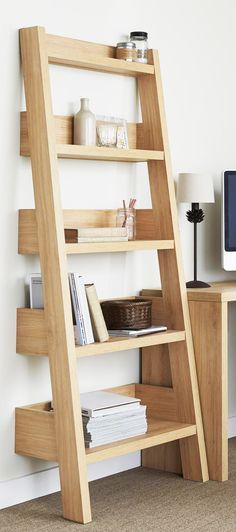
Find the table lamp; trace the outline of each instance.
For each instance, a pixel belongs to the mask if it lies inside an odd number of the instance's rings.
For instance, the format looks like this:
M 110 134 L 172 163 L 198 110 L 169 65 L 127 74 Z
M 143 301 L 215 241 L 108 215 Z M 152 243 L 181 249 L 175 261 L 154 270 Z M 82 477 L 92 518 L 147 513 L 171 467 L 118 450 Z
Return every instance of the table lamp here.
M 203 221 L 205 215 L 202 209 L 199 208 L 199 203 L 214 203 L 214 193 L 212 176 L 208 174 L 188 173 L 180 173 L 179 177 L 177 193 L 177 201 L 183 203 L 191 203 L 191 210 L 187 210 L 186 216 L 189 222 L 193 223 L 194 229 L 194 280 L 186 283 L 187 288 L 208 288 L 210 285 L 197 279 L 197 224 Z

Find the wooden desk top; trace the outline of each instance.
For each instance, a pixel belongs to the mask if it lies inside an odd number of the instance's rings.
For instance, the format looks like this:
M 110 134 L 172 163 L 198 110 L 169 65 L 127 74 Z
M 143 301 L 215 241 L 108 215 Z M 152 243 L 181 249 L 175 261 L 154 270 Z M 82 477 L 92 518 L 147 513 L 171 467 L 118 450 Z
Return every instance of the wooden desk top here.
M 225 301 L 225 302 L 236 301 L 236 281 L 223 281 L 221 282 L 212 282 L 210 288 L 194 289 L 187 289 L 188 296 L 189 301 Z
M 187 289 L 188 297 L 188 301 L 214 301 L 225 302 L 236 301 L 236 281 L 223 281 L 221 282 L 212 282 L 211 287 L 207 288 L 195 289 Z M 162 294 L 160 289 L 152 290 L 154 289 L 143 289 L 141 292 L 141 296 L 160 297 Z

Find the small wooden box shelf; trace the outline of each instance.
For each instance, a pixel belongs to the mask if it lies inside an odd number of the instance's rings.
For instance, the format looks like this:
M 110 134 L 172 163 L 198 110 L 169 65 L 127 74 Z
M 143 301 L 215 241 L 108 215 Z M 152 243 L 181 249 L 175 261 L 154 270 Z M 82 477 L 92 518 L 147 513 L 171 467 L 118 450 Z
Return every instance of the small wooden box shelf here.
M 47 338 L 44 311 L 39 309 L 18 308 L 17 311 L 17 352 L 19 353 L 36 356 L 48 354 Z M 169 331 L 134 338 L 120 337 L 113 337 L 107 342 L 90 344 L 83 346 L 75 346 L 75 353 L 77 357 L 81 357 L 97 355 L 156 345 L 160 345 L 175 342 L 185 341 L 185 331 L 179 331 L 167 330 Z
M 65 249 L 67 254 L 73 254 L 96 253 L 147 250 L 170 250 L 174 248 L 174 239 L 155 240 L 155 226 L 153 218 L 153 213 L 151 209 L 136 209 L 137 240 L 125 242 L 90 243 L 66 244 Z M 82 227 L 100 227 L 104 226 L 108 227 L 116 225 L 116 210 L 63 210 L 65 228 Z M 31 209 L 19 210 L 19 231 L 18 252 L 22 254 L 32 254 L 34 255 L 39 253 L 35 210 Z
M 196 425 L 187 424 L 168 419 L 162 419 L 163 411 L 165 402 L 171 406 L 173 418 L 177 416 L 174 410 L 174 398 L 171 389 L 159 388 L 155 386 L 136 385 L 132 384 L 113 389 L 114 392 L 141 398 L 143 403 L 147 405 L 148 419 L 148 430 L 146 434 L 140 436 L 118 441 L 109 445 L 105 445 L 90 449 L 86 449 L 86 460 L 88 464 L 91 463 L 136 451 L 146 449 L 158 445 L 191 436 L 196 434 Z M 20 454 L 43 459 L 48 460 L 58 461 L 56 445 L 54 413 L 50 409 L 50 403 L 39 403 L 39 404 L 16 408 L 16 452 Z M 155 412 L 154 405 L 157 407 Z

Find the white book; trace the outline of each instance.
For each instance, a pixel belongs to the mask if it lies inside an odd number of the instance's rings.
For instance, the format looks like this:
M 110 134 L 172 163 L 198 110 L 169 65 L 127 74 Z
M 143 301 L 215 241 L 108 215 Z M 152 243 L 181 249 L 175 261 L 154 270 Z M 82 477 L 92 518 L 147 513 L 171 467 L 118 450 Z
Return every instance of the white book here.
M 78 243 L 83 243 L 96 242 L 119 242 L 128 241 L 128 237 L 127 235 L 125 236 L 94 236 L 82 237 L 78 237 Z
M 139 407 L 133 410 L 129 411 L 122 412 L 109 415 L 92 418 L 87 417 L 82 415 L 83 426 L 90 429 L 109 426 L 110 427 L 114 426 L 119 423 L 125 422 L 126 421 L 132 423 L 137 421 L 135 420 L 141 420 L 146 418 L 146 405 L 141 405 L 140 403 Z
M 86 284 L 85 287 L 92 325 L 94 336 L 95 342 L 103 342 L 109 340 L 109 336 L 104 318 L 99 300 L 97 294 L 96 289 L 94 284 Z
M 81 401 L 81 406 L 82 414 L 91 417 L 95 417 L 104 416 L 108 415 L 132 410 L 138 408 L 140 404 L 140 399 L 118 394 L 102 391 L 95 391 L 93 392 L 83 393 L 80 395 Z
M 87 448 L 91 448 L 102 445 L 106 445 L 114 442 L 133 437 L 141 436 L 147 432 L 147 426 L 142 429 L 128 433 L 125 432 L 120 434 L 119 436 L 117 435 L 113 437 L 112 436 L 110 437 L 108 436 L 102 439 L 90 442 L 85 439 L 85 447 Z
M 153 325 L 153 326 L 143 329 L 128 329 L 112 330 L 108 330 L 109 335 L 112 336 L 124 336 L 133 337 L 151 334 L 159 332 L 163 332 L 167 330 L 167 326 L 157 326 Z
M 107 436 L 112 436 L 112 437 L 125 431 L 128 433 L 128 432 L 142 430 L 146 427 L 147 423 L 145 419 L 141 422 L 141 421 L 131 425 L 128 423 L 123 423 L 118 425 L 114 428 L 112 428 L 106 427 L 105 429 L 97 430 L 84 430 L 84 435 L 86 440 L 91 441 L 95 440 L 100 439 Z
M 68 274 L 70 289 L 72 305 L 73 321 L 75 321 L 74 328 L 75 337 L 75 341 L 76 345 L 85 345 L 86 343 L 86 339 L 85 328 L 83 319 L 81 306 L 79 302 L 77 290 L 74 273 L 70 273 Z
M 127 228 L 125 227 L 80 227 L 82 228 L 78 228 L 78 237 L 106 237 L 117 236 L 115 237 L 123 236 L 127 236 Z
M 40 273 L 35 273 L 30 275 L 29 289 L 30 291 L 30 308 L 35 308 L 42 309 L 44 308 L 43 293 L 42 281 L 42 277 Z
M 85 285 L 82 277 L 78 273 L 74 273 L 75 285 L 76 285 L 77 295 L 81 312 L 85 331 L 86 340 L 86 344 L 89 344 L 94 343 L 94 338 L 89 310 L 88 303 L 86 295 Z

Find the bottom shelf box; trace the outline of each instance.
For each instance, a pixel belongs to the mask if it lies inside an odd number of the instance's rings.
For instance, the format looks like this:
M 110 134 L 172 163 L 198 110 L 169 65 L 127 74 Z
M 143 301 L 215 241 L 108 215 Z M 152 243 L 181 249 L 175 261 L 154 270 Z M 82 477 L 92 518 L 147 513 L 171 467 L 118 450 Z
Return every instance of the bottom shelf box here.
M 99 461 L 126 454 L 190 436 L 196 434 L 196 425 L 180 422 L 175 420 L 176 416 L 174 394 L 172 388 L 165 388 L 147 385 L 129 385 L 111 389 L 117 393 L 126 394 L 132 396 L 140 397 L 143 404 L 147 404 L 147 412 L 148 430 L 146 434 L 118 441 L 108 445 L 101 446 L 91 449 L 86 449 L 87 463 L 93 463 Z M 16 453 L 32 457 L 53 461 L 58 461 L 55 428 L 54 412 L 50 410 L 50 403 L 37 403 L 39 404 L 16 408 L 16 428 L 15 449 Z M 166 419 L 163 419 L 164 409 L 166 412 Z

